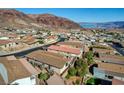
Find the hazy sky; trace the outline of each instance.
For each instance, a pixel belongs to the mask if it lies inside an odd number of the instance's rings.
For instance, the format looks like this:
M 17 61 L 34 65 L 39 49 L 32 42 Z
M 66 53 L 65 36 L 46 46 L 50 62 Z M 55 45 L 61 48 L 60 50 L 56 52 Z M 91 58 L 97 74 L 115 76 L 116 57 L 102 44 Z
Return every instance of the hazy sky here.
M 17 8 L 16 10 L 22 11 L 22 12 L 30 14 L 39 14 L 48 13 L 63 17 L 68 18 L 74 21 L 79 22 L 101 22 L 116 21 L 124 21 L 124 8 Z

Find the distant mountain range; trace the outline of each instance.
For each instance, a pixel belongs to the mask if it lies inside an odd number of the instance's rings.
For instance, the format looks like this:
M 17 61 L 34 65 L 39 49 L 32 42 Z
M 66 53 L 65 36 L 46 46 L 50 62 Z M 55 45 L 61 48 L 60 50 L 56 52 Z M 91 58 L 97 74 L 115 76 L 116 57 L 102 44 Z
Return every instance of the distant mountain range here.
M 117 21 L 113 22 L 109 22 L 99 23 L 94 23 L 82 22 L 78 23 L 84 28 L 96 28 L 109 29 L 123 29 L 124 27 L 124 21 Z
M 61 17 L 53 15 L 54 14 L 26 14 L 22 12 L 18 11 L 14 9 L 0 9 L 0 27 L 9 27 L 24 28 L 40 28 L 44 27 L 55 28 L 72 29 L 77 29 L 82 27 L 77 23 L 73 21 L 66 18 Z
M 56 28 L 69 29 L 73 29 L 90 28 L 100 28 L 107 29 L 124 28 L 124 21 L 107 22 L 101 23 L 92 23 L 82 22 L 78 23 L 66 18 L 65 18 L 51 14 L 28 14 L 18 11 L 14 9 L 0 9 L 0 27 L 6 27 L 23 28 L 44 28 L 42 27 L 49 28 Z

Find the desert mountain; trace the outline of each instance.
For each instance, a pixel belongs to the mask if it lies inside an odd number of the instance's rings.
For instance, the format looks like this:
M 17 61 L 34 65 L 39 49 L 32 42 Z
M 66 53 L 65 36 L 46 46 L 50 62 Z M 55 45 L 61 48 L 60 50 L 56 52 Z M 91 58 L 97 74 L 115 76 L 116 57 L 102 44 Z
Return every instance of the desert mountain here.
M 9 9 L 1 9 L 0 12 L 0 26 L 3 27 L 26 27 L 33 26 L 30 24 L 35 23 L 36 23 L 34 19 L 31 18 L 27 15 L 21 12 L 17 11 L 13 9 L 7 10 Z
M 50 14 L 42 14 L 38 15 L 29 15 L 30 17 L 36 20 L 38 24 L 43 24 L 48 25 L 52 27 L 58 27 L 62 28 L 71 29 L 72 28 L 73 29 L 80 28 L 80 25 L 66 18 L 60 17 Z
M 79 24 L 72 21 L 68 19 L 60 17 L 50 14 L 26 14 L 22 12 L 18 11 L 14 9 L 0 9 L 0 27 L 22 27 L 20 28 L 28 27 L 26 28 L 31 27 L 41 27 L 46 26 L 54 28 L 58 28 L 71 29 L 75 29 L 80 28 L 80 25 Z

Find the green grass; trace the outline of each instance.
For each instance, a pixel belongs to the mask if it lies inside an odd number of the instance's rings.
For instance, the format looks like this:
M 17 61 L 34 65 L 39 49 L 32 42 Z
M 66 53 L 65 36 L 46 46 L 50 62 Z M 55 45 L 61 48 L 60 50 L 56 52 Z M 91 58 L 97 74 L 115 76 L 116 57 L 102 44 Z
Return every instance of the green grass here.
M 95 85 L 96 83 L 96 79 L 94 78 L 89 78 L 91 79 L 87 80 L 86 84 L 89 85 Z

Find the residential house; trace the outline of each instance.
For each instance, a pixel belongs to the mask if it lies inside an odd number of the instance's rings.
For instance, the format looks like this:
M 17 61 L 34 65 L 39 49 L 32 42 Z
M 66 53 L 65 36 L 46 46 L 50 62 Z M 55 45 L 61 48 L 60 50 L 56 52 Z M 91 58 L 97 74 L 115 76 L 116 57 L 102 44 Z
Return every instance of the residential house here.
M 28 45 L 33 45 L 34 46 L 40 44 L 36 41 L 38 40 L 33 37 L 34 36 L 29 35 L 24 37 L 21 39 L 22 42 Z
M 93 53 L 96 54 L 113 54 L 114 56 L 115 52 L 115 51 L 111 49 L 107 49 L 97 48 L 93 48 Z
M 52 36 L 49 36 L 44 39 L 44 43 L 51 43 L 57 41 L 58 37 L 59 36 L 54 35 L 50 35 Z
M 82 49 L 82 50 L 86 52 L 89 51 L 88 45 L 87 47 L 84 43 L 83 45 L 80 41 L 64 41 L 66 42 L 61 42 L 57 43 L 57 45 L 65 47 L 76 48 Z
M 16 42 L 8 40 L 0 40 L 0 48 L 4 49 L 12 47 L 15 47 L 16 46 Z
M 49 72 L 55 72 L 59 74 L 59 75 L 62 74 L 63 74 L 63 72 L 67 70 L 69 66 L 73 64 L 74 60 L 74 58 L 66 58 L 63 56 L 56 53 L 49 52 L 47 51 L 38 50 L 33 52 L 32 52 L 25 56 L 30 63 L 34 66 L 37 66 L 42 69 L 43 68 L 47 69 Z
M 124 81 L 124 66 L 122 65 L 113 64 L 109 63 L 98 63 L 96 67 L 95 65 L 93 68 L 93 75 L 96 79 L 97 78 L 104 80 L 111 81 L 112 83 L 112 79 L 117 79 L 123 81 Z
M 124 65 L 124 57 L 123 56 L 115 55 L 101 54 L 100 54 L 99 58 L 95 58 L 96 60 L 101 62 L 108 63 L 117 64 Z
M 39 72 L 34 69 L 30 63 L 29 63 L 24 59 L 17 59 L 13 56 L 9 57 L 11 56 L 7 57 L 0 57 L 0 85 L 33 85 L 37 84 L 36 79 L 36 78 L 39 73 Z
M 58 53 L 65 56 L 69 57 L 73 56 L 74 57 L 82 57 L 83 49 L 75 48 L 64 46 L 60 46 L 62 45 L 58 46 L 60 45 L 53 45 L 49 46 L 47 50 L 50 52 L 57 53 Z
M 8 34 L 6 34 L 4 35 L 10 39 L 20 39 L 20 36 L 16 34 L 10 33 Z
M 4 34 L 6 33 L 0 35 L 0 40 L 11 40 L 20 39 L 20 36 L 16 34 L 8 33 Z
M 77 48 L 83 48 L 83 44 L 79 41 L 67 41 L 63 42 L 59 42 L 57 45 L 65 46 Z

